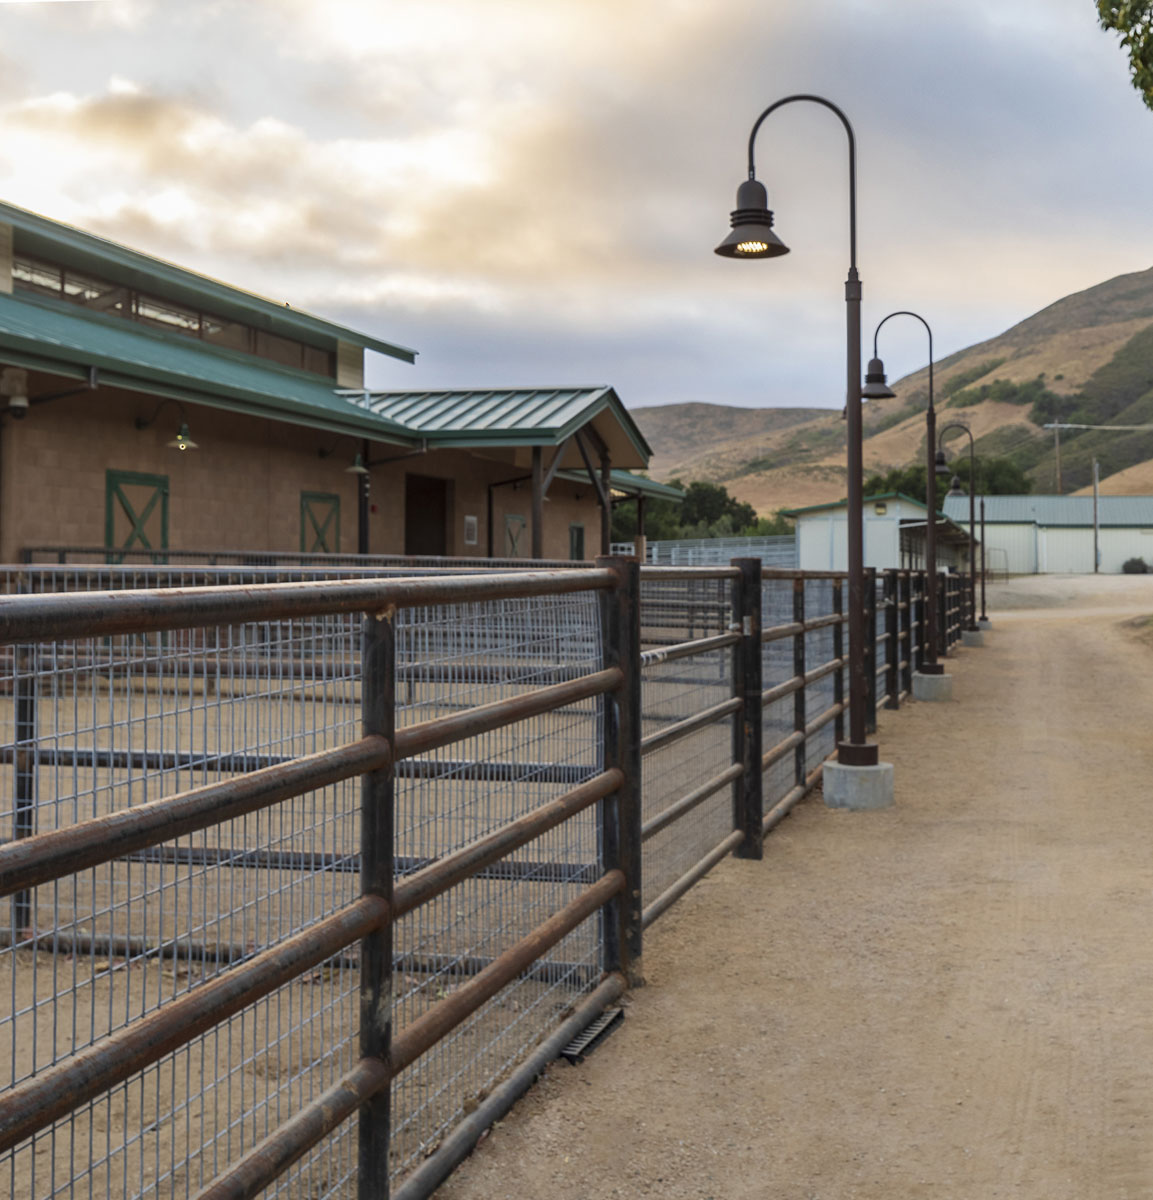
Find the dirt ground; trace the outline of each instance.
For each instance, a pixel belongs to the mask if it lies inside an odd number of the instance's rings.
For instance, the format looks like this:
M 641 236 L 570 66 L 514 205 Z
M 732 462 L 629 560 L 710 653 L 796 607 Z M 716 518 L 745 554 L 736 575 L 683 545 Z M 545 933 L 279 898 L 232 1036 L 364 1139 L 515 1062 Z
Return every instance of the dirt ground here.
M 946 704 L 910 704 L 883 716 L 878 736 L 883 759 L 894 762 L 897 804 L 889 811 L 855 814 L 826 810 L 817 792 L 769 837 L 763 862 L 727 860 L 651 928 L 645 945 L 646 986 L 631 994 L 623 1026 L 579 1068 L 558 1063 L 437 1194 L 448 1200 L 652 1196 L 722 1200 L 908 1200 L 929 1197 L 1144 1200 L 1153 1194 L 1153 795 L 1153 652 L 1142 618 L 1153 614 L 1153 577 L 1026 578 L 991 590 L 987 642 L 950 658 L 956 699 Z

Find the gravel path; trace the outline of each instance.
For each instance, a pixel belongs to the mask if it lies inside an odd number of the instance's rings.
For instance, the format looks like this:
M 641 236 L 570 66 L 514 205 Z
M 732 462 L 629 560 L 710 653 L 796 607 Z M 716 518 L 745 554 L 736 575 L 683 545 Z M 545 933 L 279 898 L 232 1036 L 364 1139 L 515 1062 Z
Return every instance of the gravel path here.
M 984 647 L 959 651 L 949 663 L 957 699 L 945 705 L 911 704 L 881 719 L 882 757 L 896 764 L 896 808 L 854 815 L 827 810 L 815 794 L 768 839 L 763 863 L 727 860 L 653 927 L 646 944 L 646 985 L 632 995 L 623 1027 L 579 1068 L 558 1063 L 437 1194 L 447 1200 L 652 1196 L 722 1200 L 899 1200 L 947 1196 L 976 1200 L 1145 1200 L 1153 1194 L 1153 766 L 1153 646 L 1137 617 L 1153 613 L 1153 577 L 1033 578 L 992 589 L 989 610 L 996 624 Z

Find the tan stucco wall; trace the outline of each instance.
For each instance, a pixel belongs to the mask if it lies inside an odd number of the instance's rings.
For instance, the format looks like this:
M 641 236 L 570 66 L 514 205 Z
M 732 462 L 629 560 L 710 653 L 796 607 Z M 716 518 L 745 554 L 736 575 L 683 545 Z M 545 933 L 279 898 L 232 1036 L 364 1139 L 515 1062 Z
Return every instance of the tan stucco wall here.
M 136 430 L 135 417 L 151 417 L 157 402 L 150 396 L 104 389 L 34 406 L 23 421 L 4 420 L 0 433 L 0 558 L 11 563 L 26 546 L 103 546 L 107 468 L 169 477 L 169 548 L 300 551 L 301 492 L 335 493 L 340 497 L 340 552 L 355 553 L 357 543 L 357 482 L 345 469 L 360 445 L 353 439 L 186 404 L 190 433 L 201 449 L 182 452 L 165 447 L 180 423 L 180 408 L 169 402 L 149 429 Z M 409 472 L 452 479 L 448 553 L 484 557 L 487 551 L 488 485 L 528 472 L 511 461 L 495 461 L 460 450 L 445 449 L 374 467 L 370 487 L 369 550 L 376 554 L 403 554 L 405 475 Z M 570 523 L 584 524 L 586 556 L 599 553 L 600 513 L 592 487 L 556 480 L 545 505 L 545 557 L 568 558 Z M 527 481 L 518 490 L 502 486 L 494 491 L 494 555 L 504 557 L 504 514 L 517 513 L 531 521 L 531 494 Z M 372 459 L 404 454 L 403 446 L 372 444 Z M 477 517 L 477 545 L 464 544 L 465 515 Z M 58 380 L 37 381 L 32 394 L 64 387 Z M 522 538 L 524 555 L 531 553 L 531 531 L 527 526 Z M 332 448 L 329 457 L 319 457 L 320 448 Z

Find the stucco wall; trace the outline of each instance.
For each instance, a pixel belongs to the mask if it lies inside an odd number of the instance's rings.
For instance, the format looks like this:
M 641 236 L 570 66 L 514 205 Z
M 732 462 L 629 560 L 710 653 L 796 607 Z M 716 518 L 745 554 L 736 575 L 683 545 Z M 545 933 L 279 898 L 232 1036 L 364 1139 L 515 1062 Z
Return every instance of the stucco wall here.
M 11 563 L 26 546 L 104 546 L 107 470 L 168 477 L 168 548 L 300 551 L 302 491 L 339 496 L 339 552 L 354 553 L 357 546 L 357 477 L 345 471 L 360 446 L 354 439 L 186 404 L 190 432 L 200 448 L 183 452 L 166 447 L 180 424 L 180 408 L 169 402 L 149 428 L 137 431 L 134 418 L 152 416 L 157 402 L 146 395 L 102 389 L 34 406 L 23 421 L 5 421 L 0 432 L 0 558 Z M 369 550 L 382 555 L 404 553 L 405 474 L 409 472 L 452 479 L 447 553 L 483 557 L 487 552 L 488 485 L 528 472 L 512 462 L 491 461 L 461 450 L 447 449 L 374 467 L 370 487 Z M 570 523 L 584 524 L 586 555 L 599 553 L 599 510 L 592 488 L 556 480 L 545 505 L 544 556 L 568 559 Z M 507 487 L 494 490 L 494 554 L 504 556 L 504 514 L 517 512 L 527 518 L 522 544 L 525 557 L 531 552 L 531 497 L 527 482 L 518 490 Z M 464 516 L 477 517 L 477 545 L 464 544 Z M 373 444 L 372 459 L 404 454 L 403 446 Z

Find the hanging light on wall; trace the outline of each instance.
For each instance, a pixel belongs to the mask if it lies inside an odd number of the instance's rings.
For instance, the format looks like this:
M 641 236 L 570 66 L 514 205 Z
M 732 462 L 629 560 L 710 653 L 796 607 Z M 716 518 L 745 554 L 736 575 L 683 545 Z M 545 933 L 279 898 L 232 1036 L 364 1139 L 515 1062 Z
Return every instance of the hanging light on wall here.
M 199 449 L 199 445 L 191 438 L 186 412 L 183 405 L 180 401 L 167 397 L 159 402 L 151 417 L 147 418 L 137 417 L 134 422 L 135 428 L 142 431 L 154 424 L 161 410 L 168 404 L 175 404 L 180 410 L 181 422 L 175 437 L 165 443 L 166 447 L 182 451 Z

